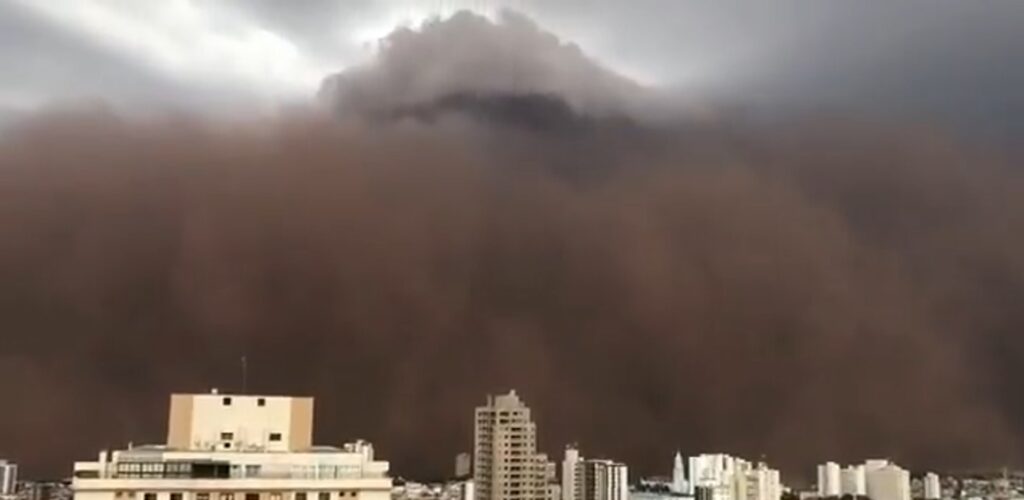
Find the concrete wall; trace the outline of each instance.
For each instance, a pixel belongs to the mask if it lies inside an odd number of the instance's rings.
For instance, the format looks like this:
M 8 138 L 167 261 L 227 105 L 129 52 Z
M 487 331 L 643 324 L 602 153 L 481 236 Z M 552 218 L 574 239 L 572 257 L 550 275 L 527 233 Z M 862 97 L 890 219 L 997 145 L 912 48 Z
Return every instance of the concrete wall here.
M 240 450 L 263 449 L 270 451 L 285 451 L 309 448 L 312 444 L 313 399 L 270 396 L 218 394 L 172 395 L 169 415 L 168 444 L 178 449 L 227 450 Z

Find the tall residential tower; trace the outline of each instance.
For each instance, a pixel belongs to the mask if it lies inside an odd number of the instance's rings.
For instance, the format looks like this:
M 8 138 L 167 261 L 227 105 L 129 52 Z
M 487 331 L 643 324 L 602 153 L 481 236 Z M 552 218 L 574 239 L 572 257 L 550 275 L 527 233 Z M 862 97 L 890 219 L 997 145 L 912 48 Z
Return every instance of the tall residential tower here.
M 544 500 L 548 493 L 546 474 L 547 460 L 537 454 L 536 425 L 532 420 L 530 410 L 513 390 L 504 395 L 488 396 L 486 406 L 477 407 L 475 411 L 473 467 L 476 500 Z

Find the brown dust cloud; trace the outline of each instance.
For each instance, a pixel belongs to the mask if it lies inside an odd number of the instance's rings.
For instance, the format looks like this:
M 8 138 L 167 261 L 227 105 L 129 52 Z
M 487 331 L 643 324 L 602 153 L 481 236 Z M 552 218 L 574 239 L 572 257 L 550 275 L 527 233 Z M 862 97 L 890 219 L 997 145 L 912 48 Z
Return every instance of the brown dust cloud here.
M 819 460 L 889 456 L 911 467 L 953 469 L 1021 462 L 1024 404 L 1017 381 L 1024 352 L 1024 178 L 1018 161 L 927 128 L 823 118 L 754 125 L 707 110 L 671 117 L 647 98 L 651 90 L 603 69 L 575 47 L 515 15 L 496 22 L 462 14 L 388 38 L 377 60 L 326 79 L 317 108 L 253 121 L 217 122 L 189 117 L 129 118 L 104 110 L 48 111 L 0 134 L 0 453 L 22 463 L 26 475 L 65 477 L 73 459 L 89 459 L 101 448 L 162 441 L 168 392 L 240 389 L 240 357 L 247 357 L 250 392 L 315 395 L 318 443 L 370 438 L 397 474 L 418 477 L 446 476 L 456 453 L 471 448 L 472 410 L 487 394 L 516 388 L 536 412 L 542 448 L 558 456 L 565 442 L 579 442 L 588 454 L 618 458 L 645 474 L 666 473 L 674 452 L 724 451 L 761 458 L 799 475 Z

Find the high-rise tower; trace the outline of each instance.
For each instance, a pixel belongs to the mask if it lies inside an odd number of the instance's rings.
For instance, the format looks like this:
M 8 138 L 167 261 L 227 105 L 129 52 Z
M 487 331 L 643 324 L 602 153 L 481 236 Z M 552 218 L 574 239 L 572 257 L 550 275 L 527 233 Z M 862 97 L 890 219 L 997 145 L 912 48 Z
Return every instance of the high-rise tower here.
M 672 476 L 672 484 L 671 486 L 672 492 L 679 494 L 685 494 L 689 493 L 686 477 L 685 467 L 681 453 L 678 450 L 674 458 Z
M 546 459 L 542 461 L 536 450 L 536 424 L 532 421 L 530 410 L 513 390 L 504 395 L 489 396 L 485 406 L 477 407 L 475 411 L 474 457 L 474 476 L 476 500 L 542 500 L 546 497 L 547 483 L 545 475 Z

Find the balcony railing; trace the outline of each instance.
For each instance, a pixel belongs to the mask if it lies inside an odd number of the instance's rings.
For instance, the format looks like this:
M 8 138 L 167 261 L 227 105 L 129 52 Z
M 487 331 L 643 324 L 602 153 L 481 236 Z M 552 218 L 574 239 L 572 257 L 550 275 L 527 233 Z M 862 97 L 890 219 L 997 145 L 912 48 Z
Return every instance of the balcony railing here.
M 82 479 L 264 479 L 345 479 L 378 478 L 386 477 L 387 467 L 367 467 L 355 465 L 284 465 L 280 464 L 262 465 L 198 462 L 176 462 L 126 463 L 109 464 L 106 468 L 83 468 L 75 471 L 75 477 Z

